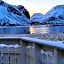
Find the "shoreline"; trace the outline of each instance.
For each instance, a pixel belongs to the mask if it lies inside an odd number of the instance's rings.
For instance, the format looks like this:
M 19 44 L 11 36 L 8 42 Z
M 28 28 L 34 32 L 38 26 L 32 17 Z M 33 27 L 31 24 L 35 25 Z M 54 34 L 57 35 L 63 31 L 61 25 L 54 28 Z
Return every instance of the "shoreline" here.
M 30 37 L 40 39 L 46 40 L 57 41 L 64 41 L 64 33 L 49 33 L 45 34 L 31 34 Z

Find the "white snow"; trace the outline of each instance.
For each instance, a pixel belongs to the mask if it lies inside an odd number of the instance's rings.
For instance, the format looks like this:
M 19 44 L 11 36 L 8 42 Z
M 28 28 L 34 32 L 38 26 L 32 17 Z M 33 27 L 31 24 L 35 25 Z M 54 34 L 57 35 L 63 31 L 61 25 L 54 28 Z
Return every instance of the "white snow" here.
M 33 15 L 32 16 L 30 19 L 32 22 L 38 22 L 42 23 L 44 18 L 44 15 L 40 13 L 36 13 Z
M 56 41 L 44 40 L 34 38 L 26 37 L 21 37 L 21 39 L 28 41 L 30 41 L 34 43 L 37 43 L 42 45 L 46 45 L 59 48 L 64 49 L 64 45 L 63 41 Z
M 44 23 L 45 21 L 46 23 L 52 23 L 52 24 L 58 23 L 59 24 L 59 23 L 64 25 L 64 5 L 59 5 L 52 8 L 51 10 L 47 12 L 45 15 L 41 14 L 41 13 L 34 13 L 34 15 L 30 18 L 31 22 L 40 22 L 40 23 Z M 55 17 L 55 20 L 52 21 L 52 20 L 49 21 L 49 20 L 51 17 Z M 58 17 L 61 16 L 61 18 Z M 61 19 L 62 18 L 62 19 Z
M 4 5 L 0 5 L 0 22 L 1 24 L 6 23 L 7 23 L 7 21 L 11 24 L 17 24 L 22 25 L 27 24 L 31 21 L 23 14 L 23 12 L 18 9 L 17 6 L 8 4 L 4 2 Z M 7 10 L 8 6 L 10 6 L 16 9 L 21 15 L 21 16 L 18 15 L 11 12 Z
M 7 47 L 7 45 L 5 44 L 0 44 L 0 47 L 4 48 L 2 47 Z
M 34 48 L 34 46 L 27 46 L 27 48 L 32 49 L 30 48 Z
M 54 7 L 44 15 L 44 20 L 42 21 L 50 22 L 54 24 L 55 23 L 64 23 L 64 5 L 59 5 Z M 53 21 L 48 21 L 50 17 L 55 17 L 55 20 Z M 60 15 L 63 19 L 59 18 Z
M 12 47 L 17 48 L 21 46 L 18 44 L 12 45 L 0 44 L 0 47 L 4 48 L 2 47 L 9 47 L 7 48 Z
M 13 46 L 16 48 L 20 47 L 20 45 L 16 44 Z

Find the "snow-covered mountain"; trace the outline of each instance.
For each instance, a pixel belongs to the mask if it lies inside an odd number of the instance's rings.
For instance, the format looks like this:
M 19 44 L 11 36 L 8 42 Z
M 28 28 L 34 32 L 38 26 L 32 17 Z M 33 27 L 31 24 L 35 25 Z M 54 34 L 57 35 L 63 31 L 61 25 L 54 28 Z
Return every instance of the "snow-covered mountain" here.
M 44 15 L 40 13 L 35 13 L 35 15 L 34 13 L 30 19 L 31 22 L 35 22 L 42 23 L 43 19 L 44 19 Z
M 28 11 L 23 7 L 25 6 L 19 5 L 18 6 L 14 5 L 8 4 L 0 0 L 0 25 L 25 25 L 30 23 L 30 19 L 29 21 L 30 16 Z
M 64 23 L 64 5 L 59 5 L 54 7 L 50 10 L 50 11 L 46 13 L 44 17 L 45 17 L 43 21 L 45 21 L 49 23 Z
M 41 22 L 43 24 L 58 24 L 62 25 L 60 24 L 64 25 L 64 5 L 58 5 L 54 7 L 44 15 L 43 15 L 40 13 L 36 13 L 32 16 L 30 20 L 33 22 L 37 21 L 35 22 Z

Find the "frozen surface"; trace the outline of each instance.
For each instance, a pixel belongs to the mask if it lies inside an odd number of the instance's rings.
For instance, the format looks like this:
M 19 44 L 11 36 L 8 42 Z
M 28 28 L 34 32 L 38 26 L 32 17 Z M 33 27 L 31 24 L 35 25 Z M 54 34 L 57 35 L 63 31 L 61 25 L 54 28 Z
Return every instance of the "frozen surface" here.
M 46 45 L 59 48 L 64 49 L 64 45 L 63 41 L 56 41 L 44 40 L 34 38 L 26 37 L 22 37 L 21 39 L 28 41 L 29 41 L 40 44 L 45 45 Z

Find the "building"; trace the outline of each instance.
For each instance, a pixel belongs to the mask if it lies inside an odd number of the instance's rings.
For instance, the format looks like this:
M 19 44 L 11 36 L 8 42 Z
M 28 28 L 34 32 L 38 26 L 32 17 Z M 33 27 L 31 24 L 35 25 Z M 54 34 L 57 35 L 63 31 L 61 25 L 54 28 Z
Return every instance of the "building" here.
M 34 38 L 26 37 L 25 37 L 9 36 L 11 35 L 7 36 L 0 36 L 0 64 L 64 64 L 64 43 L 61 41 L 56 42 L 52 41 L 43 40 Z

